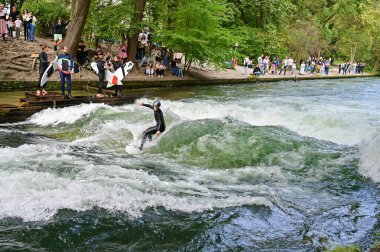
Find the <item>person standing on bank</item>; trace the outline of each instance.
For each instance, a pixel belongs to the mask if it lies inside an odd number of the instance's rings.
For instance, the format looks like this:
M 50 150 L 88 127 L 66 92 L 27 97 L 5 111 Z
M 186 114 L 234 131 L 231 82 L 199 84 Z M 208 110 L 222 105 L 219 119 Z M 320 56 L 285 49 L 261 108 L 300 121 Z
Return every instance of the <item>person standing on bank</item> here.
M 23 24 L 24 32 L 24 40 L 26 41 L 28 38 L 28 23 L 29 11 L 26 9 L 25 9 L 22 15 Z
M 20 37 L 21 27 L 23 22 L 21 21 L 20 16 L 17 16 L 17 18 L 15 22 L 15 25 L 16 37 L 18 41 Z
M 58 46 L 62 43 L 63 37 L 63 31 L 65 27 L 65 26 L 62 22 L 61 16 L 60 18 L 59 16 L 57 23 L 55 23 L 53 28 L 54 32 L 54 50 L 56 51 L 58 50 Z
M 43 96 L 47 94 L 47 93 L 44 89 L 46 85 L 46 82 L 43 86 L 39 85 L 41 84 L 41 80 L 44 73 L 48 67 L 48 56 L 46 52 L 48 51 L 48 48 L 46 44 L 43 44 L 41 49 L 43 50 L 39 53 L 39 63 L 40 61 L 39 68 L 39 77 L 37 94 L 38 96 L 42 94 Z
M 2 37 L 4 42 L 5 40 L 5 36 L 8 32 L 6 20 L 6 11 L 4 5 L 5 4 L 0 4 L 0 34 Z
M 28 41 L 33 42 L 34 42 L 35 36 L 34 38 L 35 33 L 37 20 L 35 16 L 34 16 L 32 12 L 29 12 L 29 15 L 27 19 L 28 25 Z
M 153 105 L 147 104 L 145 104 L 141 102 L 137 103 L 141 106 L 144 106 L 150 108 L 154 111 L 154 115 L 156 123 L 156 125 L 151 127 L 150 127 L 143 132 L 142 141 L 141 140 L 140 150 L 142 150 L 147 138 L 151 141 L 152 139 L 152 135 L 156 134 L 158 138 L 161 133 L 165 131 L 165 127 L 166 128 L 163 114 L 160 108 L 161 104 L 162 103 L 158 100 L 154 100 Z

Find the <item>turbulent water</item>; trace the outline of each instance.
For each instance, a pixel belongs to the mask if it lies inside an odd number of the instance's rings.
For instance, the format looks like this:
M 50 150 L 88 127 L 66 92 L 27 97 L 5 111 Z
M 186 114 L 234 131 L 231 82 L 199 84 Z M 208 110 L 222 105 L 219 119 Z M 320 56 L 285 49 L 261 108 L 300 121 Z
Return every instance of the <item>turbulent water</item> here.
M 100 251 L 310 251 L 352 244 L 367 249 L 374 243 L 380 230 L 380 79 L 329 80 L 189 88 L 184 90 L 192 93 L 191 98 L 175 100 L 162 99 L 162 107 L 168 128 L 161 136 L 148 143 L 142 152 L 135 150 L 144 129 L 155 124 L 151 109 L 132 105 L 115 107 L 99 104 L 88 104 L 58 109 L 47 109 L 20 123 L 0 125 L 0 250 L 45 251 L 75 250 Z

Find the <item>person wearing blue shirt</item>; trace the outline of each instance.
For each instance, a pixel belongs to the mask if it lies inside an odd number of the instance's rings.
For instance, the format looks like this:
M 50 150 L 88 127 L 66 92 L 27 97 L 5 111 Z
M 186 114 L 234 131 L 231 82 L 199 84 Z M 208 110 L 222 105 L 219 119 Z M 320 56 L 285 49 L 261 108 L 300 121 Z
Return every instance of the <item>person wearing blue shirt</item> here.
M 58 62 L 62 62 L 60 70 L 60 76 L 61 84 L 62 98 L 65 98 L 65 84 L 67 84 L 68 97 L 71 98 L 71 74 L 73 71 L 74 63 L 72 55 L 68 53 L 68 49 L 65 45 L 62 49 L 63 53 L 58 56 Z

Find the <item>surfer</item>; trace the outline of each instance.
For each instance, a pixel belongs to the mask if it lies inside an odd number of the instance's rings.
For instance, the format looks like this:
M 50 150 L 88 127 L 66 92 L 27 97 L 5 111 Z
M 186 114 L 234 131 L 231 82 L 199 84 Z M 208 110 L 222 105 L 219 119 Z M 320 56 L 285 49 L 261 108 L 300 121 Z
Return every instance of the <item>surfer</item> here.
M 96 97 L 99 98 L 105 97 L 104 96 L 102 93 L 102 89 L 104 82 L 106 71 L 106 64 L 103 60 L 103 54 L 99 54 L 96 61 L 98 70 L 98 78 L 99 80 L 98 85 L 98 89 Z
M 152 135 L 157 134 L 155 135 L 160 136 L 161 133 L 165 131 L 165 123 L 163 114 L 160 108 L 161 104 L 162 103 L 158 100 L 153 101 L 153 106 L 149 104 L 145 104 L 141 102 L 137 103 L 141 106 L 144 106 L 150 108 L 154 110 L 154 115 L 156 123 L 156 125 L 148 128 L 143 133 L 140 149 L 141 151 L 142 149 L 147 137 L 151 142 L 152 138 Z
M 41 86 L 41 80 L 44 73 L 48 67 L 48 56 L 46 52 L 48 51 L 48 48 L 46 44 L 43 44 L 41 49 L 43 50 L 39 53 L 39 62 L 40 60 L 39 69 L 39 78 L 37 94 L 39 96 L 40 94 L 44 95 L 47 93 L 44 89 L 46 85 L 46 82 L 45 84 Z
M 62 98 L 66 97 L 65 96 L 65 82 L 67 83 L 68 97 L 71 98 L 71 71 L 74 67 L 74 63 L 72 55 L 68 53 L 68 49 L 65 45 L 62 49 L 63 54 L 58 55 L 58 60 L 63 59 L 62 63 L 62 67 L 60 70 L 61 89 L 62 93 Z
M 111 64 L 110 69 L 114 69 L 113 70 L 114 73 L 117 69 L 121 68 L 123 73 L 123 76 L 125 76 L 125 74 L 123 64 L 121 61 L 121 58 L 119 56 L 115 56 L 113 61 L 112 62 L 112 66 Z M 122 91 L 123 85 L 115 85 L 115 92 L 114 96 L 117 97 L 121 97 L 122 95 Z

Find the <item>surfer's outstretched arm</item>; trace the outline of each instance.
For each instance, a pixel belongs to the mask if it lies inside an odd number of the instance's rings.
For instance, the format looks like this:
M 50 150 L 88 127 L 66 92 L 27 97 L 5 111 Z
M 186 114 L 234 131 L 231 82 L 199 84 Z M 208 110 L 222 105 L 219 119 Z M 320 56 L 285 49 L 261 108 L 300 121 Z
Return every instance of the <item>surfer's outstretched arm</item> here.
M 146 104 L 139 100 L 136 100 L 136 104 L 140 106 L 144 106 L 149 108 L 153 110 L 154 110 L 153 106 L 149 104 Z

